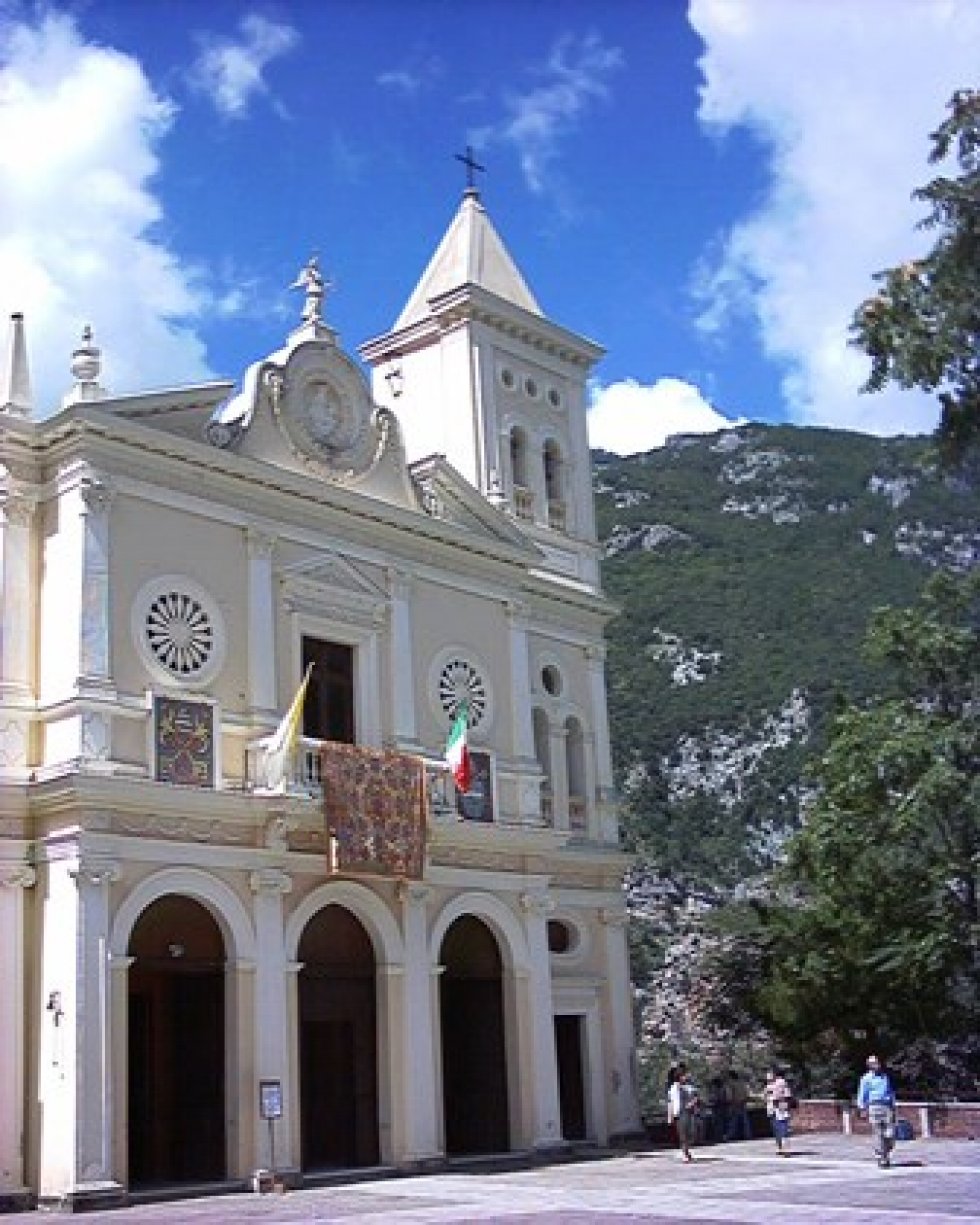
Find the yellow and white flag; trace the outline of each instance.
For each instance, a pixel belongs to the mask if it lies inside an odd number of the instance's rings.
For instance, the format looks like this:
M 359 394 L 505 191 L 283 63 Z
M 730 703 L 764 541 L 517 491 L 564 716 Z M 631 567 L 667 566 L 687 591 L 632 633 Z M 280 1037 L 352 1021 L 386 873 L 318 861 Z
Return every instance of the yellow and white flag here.
M 301 683 L 287 711 L 266 746 L 266 786 L 271 789 L 277 789 L 285 781 L 287 765 L 292 755 L 299 737 L 302 720 L 304 701 L 313 665 L 312 661 L 307 668 Z

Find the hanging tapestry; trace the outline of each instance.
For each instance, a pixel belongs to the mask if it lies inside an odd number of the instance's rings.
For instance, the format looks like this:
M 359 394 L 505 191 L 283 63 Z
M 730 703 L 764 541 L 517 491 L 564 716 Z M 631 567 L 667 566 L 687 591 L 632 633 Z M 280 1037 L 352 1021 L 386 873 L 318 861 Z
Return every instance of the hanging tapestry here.
M 327 838 L 333 840 L 328 862 L 329 871 L 360 872 L 422 878 L 425 848 L 425 767 L 421 759 L 408 754 L 370 749 L 331 741 L 321 747 L 320 758 Z

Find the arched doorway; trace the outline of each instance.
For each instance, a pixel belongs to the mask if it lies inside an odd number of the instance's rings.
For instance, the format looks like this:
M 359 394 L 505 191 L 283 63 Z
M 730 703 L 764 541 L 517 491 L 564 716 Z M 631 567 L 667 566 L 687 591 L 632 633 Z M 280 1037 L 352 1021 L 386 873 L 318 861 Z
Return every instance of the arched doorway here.
M 474 916 L 462 916 L 448 928 L 441 947 L 440 1010 L 446 1155 L 462 1155 L 510 1151 L 501 959 L 496 939 L 486 925 Z
M 225 1103 L 225 944 L 216 920 L 203 905 L 185 896 L 167 895 L 148 905 L 133 928 L 127 950 L 134 959 L 128 975 L 128 1157 L 130 1186 L 223 1180 L 226 1176 Z
M 373 1165 L 379 1162 L 375 955 L 370 938 L 358 919 L 343 907 L 332 903 L 318 912 L 307 925 L 299 942 L 299 1040 L 301 1103 L 302 1164 L 305 1170 Z

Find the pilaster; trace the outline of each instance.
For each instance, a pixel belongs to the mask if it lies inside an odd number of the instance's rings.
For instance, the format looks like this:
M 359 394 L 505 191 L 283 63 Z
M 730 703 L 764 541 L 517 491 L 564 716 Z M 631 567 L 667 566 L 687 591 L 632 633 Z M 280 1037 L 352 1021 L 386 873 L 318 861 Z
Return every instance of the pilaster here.
M 611 1138 L 635 1134 L 640 1128 L 634 1030 L 627 941 L 628 916 L 625 909 L 602 908 L 599 912 L 605 979 L 603 990 L 605 1023 L 606 1065 L 610 1070 L 610 1082 L 607 1093 L 609 1126 Z
M 401 1096 L 401 1111 L 404 1121 L 403 1150 L 395 1155 L 400 1165 L 431 1161 L 443 1155 L 439 1138 L 436 1093 L 438 1083 L 435 1038 L 438 1027 L 438 1012 L 433 1006 L 433 971 L 428 952 L 427 906 L 432 894 L 431 888 L 417 882 L 399 882 L 398 897 L 401 902 L 405 949 L 405 968 L 400 1065 L 404 1071 Z
M 283 911 L 283 898 L 292 891 L 292 877 L 276 867 L 265 867 L 251 873 L 250 886 L 253 891 L 257 950 L 255 977 L 255 1058 L 253 1100 L 257 1100 L 260 1081 L 264 1079 L 279 1080 L 283 1088 L 284 1114 L 295 1113 L 298 1104 L 291 1078 L 288 1054 L 288 1016 Z M 289 1130 L 277 1122 L 275 1161 L 279 1168 L 292 1168 L 296 1163 Z M 259 1127 L 255 1146 L 258 1165 L 271 1168 L 273 1157 L 267 1125 Z
M 411 605 L 412 591 L 412 577 L 390 568 L 387 575 L 390 606 L 390 643 L 389 674 L 392 697 L 391 706 L 392 734 L 395 745 L 402 750 L 418 750 L 415 703 L 414 652 Z
M 25 1038 L 25 962 L 24 925 L 25 891 L 34 886 L 37 877 L 32 867 L 22 863 L 2 863 L 0 867 L 0 966 L 4 967 L 4 982 L 0 997 L 0 1034 L 5 1035 L 0 1047 L 0 1212 L 26 1210 L 32 1206 L 32 1195 L 24 1180 L 25 1079 L 26 1061 Z
M 249 528 L 245 531 L 248 563 L 248 704 L 250 713 L 256 717 L 266 719 L 273 717 L 277 709 L 274 588 L 273 581 L 273 559 L 276 538 L 255 528 Z
M 585 648 L 591 698 L 591 718 L 595 741 L 595 769 L 596 791 L 595 796 L 597 829 L 593 831 L 603 842 L 618 843 L 618 820 L 616 810 L 609 728 L 605 672 L 606 649 L 604 644 L 597 643 Z
M 547 919 L 555 908 L 555 902 L 546 892 L 523 893 L 520 899 L 529 951 L 528 1005 L 531 1011 L 531 1068 L 521 1068 L 524 1075 L 530 1070 L 533 1077 L 533 1146 L 540 1149 L 554 1147 L 562 1143 L 560 1104 L 558 1085 L 549 953 L 547 935 Z
M 23 774 L 28 766 L 30 718 L 33 701 L 31 666 L 35 620 L 32 607 L 31 558 L 31 531 L 36 502 L 33 492 L 14 482 L 0 489 L 0 774 Z

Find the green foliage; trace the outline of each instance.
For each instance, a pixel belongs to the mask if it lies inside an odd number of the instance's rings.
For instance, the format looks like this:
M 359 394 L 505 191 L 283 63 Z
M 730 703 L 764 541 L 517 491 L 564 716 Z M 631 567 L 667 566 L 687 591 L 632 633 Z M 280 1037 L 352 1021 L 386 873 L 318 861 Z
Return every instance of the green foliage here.
M 790 842 L 778 900 L 755 908 L 746 923 L 744 910 L 726 917 L 730 925 L 743 924 L 714 967 L 733 994 L 729 1006 L 738 1014 L 759 1017 L 819 1082 L 835 1079 L 834 1067 L 858 1066 L 866 1049 L 882 1049 L 900 1068 L 904 1050 L 946 1043 L 962 1054 L 951 1078 L 918 1089 L 966 1086 L 976 1074 L 975 1023 L 980 1000 L 980 572 L 959 581 L 941 573 L 931 580 L 917 608 L 881 610 L 873 618 L 867 638 L 869 652 L 895 669 L 898 695 L 847 707 L 835 719 L 826 751 L 813 765 L 820 793 L 803 827 Z M 929 1080 L 934 1072 L 919 1060 L 916 1074 Z
M 852 323 L 852 343 L 868 352 L 873 365 L 865 390 L 880 391 L 889 383 L 939 392 L 942 416 L 938 439 L 948 458 L 958 461 L 980 438 L 980 230 L 980 92 L 961 89 L 950 99 L 949 116 L 932 135 L 931 163 L 939 163 L 954 153 L 961 172 L 956 177 L 938 176 L 913 194 L 931 207 L 921 226 L 938 232 L 935 244 L 927 256 L 875 274 L 879 291 L 860 306 Z

